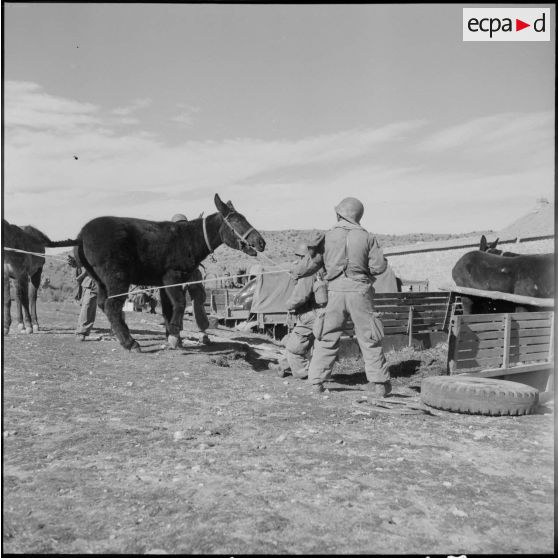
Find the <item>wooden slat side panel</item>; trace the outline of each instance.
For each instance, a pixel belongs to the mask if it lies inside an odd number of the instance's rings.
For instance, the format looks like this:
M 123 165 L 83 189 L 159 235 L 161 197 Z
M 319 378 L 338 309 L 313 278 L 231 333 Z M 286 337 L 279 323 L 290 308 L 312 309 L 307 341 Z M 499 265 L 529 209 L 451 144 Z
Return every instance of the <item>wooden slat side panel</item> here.
M 528 321 L 530 320 L 549 319 L 553 319 L 554 312 L 550 311 L 543 311 L 539 312 L 527 312 L 511 313 L 513 321 L 519 320 L 520 321 L 524 320 Z
M 413 306 L 415 312 L 432 312 L 441 313 L 445 314 L 446 309 L 444 304 L 431 304 L 422 306 L 418 306 L 413 304 L 407 305 L 396 305 L 392 304 L 383 306 L 383 305 L 374 304 L 374 310 L 377 312 L 400 313 L 408 312 L 410 306 Z
M 456 356 L 458 360 L 484 359 L 485 358 L 500 358 L 499 362 L 502 363 L 503 351 L 504 353 L 503 347 L 498 347 L 496 348 L 488 348 L 480 349 L 476 348 L 470 349 L 462 349 L 458 350 Z
M 520 363 L 543 362 L 548 362 L 548 351 L 537 353 L 532 353 L 520 355 L 510 355 L 510 363 Z
M 517 332 L 511 334 L 511 344 L 517 344 L 519 339 L 521 344 L 531 344 L 550 339 L 551 328 L 540 328 L 526 334 L 522 333 L 520 336 Z M 461 341 L 468 343 L 489 341 L 493 340 L 495 342 L 503 337 L 502 331 L 489 331 L 485 332 L 467 332 L 460 336 Z
M 416 300 L 441 299 L 439 298 L 447 299 L 450 295 L 450 291 L 424 291 L 420 292 L 416 291 L 407 291 L 403 293 L 378 293 L 374 294 L 374 299 L 379 300 L 391 299 L 398 300 L 410 300 L 408 299 Z
M 548 344 L 546 347 L 542 346 L 539 350 L 525 351 L 515 351 L 517 350 L 510 351 L 510 362 L 526 362 L 535 360 L 544 362 L 548 360 Z
M 523 339 L 528 339 L 534 337 L 544 336 L 551 339 L 551 335 L 552 327 L 537 327 L 537 328 L 518 330 L 514 330 L 512 327 L 512 338 L 516 338 L 520 337 Z
M 407 327 L 405 326 L 401 326 L 399 327 L 384 327 L 384 335 L 403 334 L 407 333 Z
M 456 363 L 456 367 L 458 370 L 476 368 L 480 369 L 485 368 L 493 368 L 501 366 L 501 357 L 497 356 L 498 357 L 490 357 L 479 359 L 476 358 L 459 360 Z
M 488 322 L 498 322 L 503 323 L 503 318 L 504 314 L 466 314 L 459 317 L 462 319 L 462 324 L 471 326 L 473 324 Z
M 551 327 L 551 319 L 540 319 L 538 320 L 513 320 L 512 329 L 516 331 L 530 330 L 542 327 L 547 328 Z
M 486 323 L 468 324 L 464 324 L 464 330 L 476 333 L 478 332 L 499 331 L 503 331 L 503 322 L 484 322 Z

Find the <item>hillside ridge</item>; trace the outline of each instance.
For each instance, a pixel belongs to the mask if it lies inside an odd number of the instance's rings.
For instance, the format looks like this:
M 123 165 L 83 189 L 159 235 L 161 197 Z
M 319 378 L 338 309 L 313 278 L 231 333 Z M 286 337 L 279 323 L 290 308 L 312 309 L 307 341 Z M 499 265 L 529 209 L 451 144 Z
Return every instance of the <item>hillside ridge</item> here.
M 258 264 L 268 269 L 275 263 L 279 267 L 283 264 L 292 261 L 294 248 L 298 242 L 318 229 L 290 229 L 281 230 L 260 231 L 266 242 L 265 256 L 252 257 L 223 245 L 216 249 L 213 255 L 205 259 L 202 265 L 205 270 L 206 278 L 221 277 L 226 273 L 233 275 L 248 272 L 251 266 Z M 75 270 L 61 261 L 47 258 L 42 274 L 42 287 L 39 292 L 39 298 L 44 301 L 53 301 L 72 300 L 77 292 L 77 284 L 75 278 Z M 418 233 L 401 235 L 383 234 L 375 234 L 380 247 L 384 248 L 421 242 L 430 242 L 478 235 L 479 239 L 482 234 L 490 234 L 494 231 L 474 231 L 466 233 L 454 234 Z M 57 255 L 57 257 L 72 253 L 68 251 L 67 253 Z M 211 284 L 207 286 L 221 286 Z

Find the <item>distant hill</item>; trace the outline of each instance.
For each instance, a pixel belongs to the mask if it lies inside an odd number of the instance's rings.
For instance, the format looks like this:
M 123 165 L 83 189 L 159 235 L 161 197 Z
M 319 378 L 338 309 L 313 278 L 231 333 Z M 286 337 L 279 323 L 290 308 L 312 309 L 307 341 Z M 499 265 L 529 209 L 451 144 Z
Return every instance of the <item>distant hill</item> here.
M 282 231 L 261 231 L 266 243 L 265 257 L 260 254 L 256 257 L 252 257 L 223 245 L 216 250 L 213 256 L 207 257 L 203 264 L 207 278 L 223 276 L 227 272 L 232 275 L 248 272 L 252 265 L 259 264 L 268 269 L 276 263 L 278 267 L 293 260 L 293 251 L 298 241 L 306 237 L 313 230 L 284 230 Z M 47 258 L 43 271 L 43 287 L 40 291 L 39 298 L 44 301 L 60 301 L 73 299 L 77 290 L 77 284 L 75 280 L 75 270 L 58 260 Z M 459 238 L 474 235 L 490 234 L 494 231 L 474 231 L 461 234 L 441 234 L 421 233 L 401 235 L 391 235 L 377 234 L 376 238 L 382 248 L 416 243 Z M 208 286 L 221 286 L 212 282 Z M 64 257 L 63 253 L 56 258 Z

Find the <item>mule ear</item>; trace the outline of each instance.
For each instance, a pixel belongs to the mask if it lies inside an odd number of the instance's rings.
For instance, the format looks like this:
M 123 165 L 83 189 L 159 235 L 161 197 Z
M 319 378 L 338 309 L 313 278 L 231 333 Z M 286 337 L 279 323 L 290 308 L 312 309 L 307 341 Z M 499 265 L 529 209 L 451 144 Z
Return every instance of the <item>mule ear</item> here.
M 226 205 L 230 208 L 231 211 L 236 212 L 236 210 L 233 205 L 231 201 L 229 200 Z
M 227 215 L 230 211 L 228 207 L 225 203 L 224 204 L 217 193 L 216 192 L 214 199 L 214 200 L 216 207 L 221 214 Z
M 497 239 L 488 245 L 488 250 L 495 250 L 499 239 L 498 237 Z
M 487 240 L 484 234 L 481 237 L 479 249 L 481 251 L 486 251 L 487 249 Z
M 199 219 L 203 218 L 204 212 L 200 213 L 200 214 L 198 218 Z

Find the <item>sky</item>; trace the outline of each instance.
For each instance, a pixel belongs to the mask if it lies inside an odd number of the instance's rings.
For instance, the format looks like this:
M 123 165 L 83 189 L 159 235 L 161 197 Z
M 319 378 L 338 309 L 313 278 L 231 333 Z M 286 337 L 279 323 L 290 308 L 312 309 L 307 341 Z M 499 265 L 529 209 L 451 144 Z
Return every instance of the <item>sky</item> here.
M 462 233 L 478 230 L 499 230 L 531 210 L 541 196 L 554 201 L 555 5 L 540 4 L 551 9 L 551 42 L 463 42 L 462 37 L 462 8 L 486 4 L 385 4 L 335 5 L 21 3 L 3 3 L 3 215 L 10 223 L 35 225 L 53 240 L 74 238 L 86 221 L 105 214 L 166 221 L 177 211 L 191 217 L 215 212 L 214 193 L 229 201 L 259 230 L 326 229 L 335 223 L 334 206 L 347 196 L 357 197 L 366 206 L 362 226 L 377 234 Z

